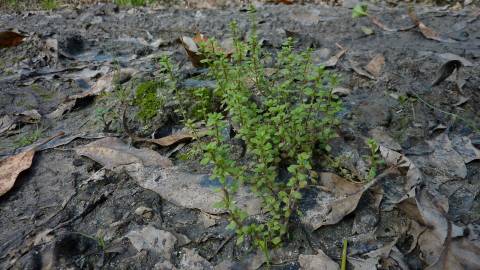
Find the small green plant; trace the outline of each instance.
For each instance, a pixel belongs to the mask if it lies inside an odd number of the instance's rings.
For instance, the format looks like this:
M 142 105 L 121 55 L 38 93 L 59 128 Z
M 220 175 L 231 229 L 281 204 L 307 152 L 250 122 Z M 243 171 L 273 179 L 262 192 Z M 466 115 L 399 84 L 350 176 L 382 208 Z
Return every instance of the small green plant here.
M 367 9 L 367 5 L 363 4 L 357 4 L 352 11 L 352 18 L 357 18 L 361 17 L 368 16 Z
M 337 75 L 327 71 L 322 67 L 312 65 L 311 50 L 295 53 L 293 40 L 289 39 L 284 43 L 283 48 L 278 54 L 274 66 L 277 72 L 272 75 L 266 71 L 266 61 L 272 57 L 261 48 L 255 29 L 256 25 L 252 24 L 252 34 L 247 42 L 241 42 L 236 23 L 232 23 L 231 27 L 234 37 L 235 51 L 230 57 L 216 48 L 220 48 L 214 39 L 200 45 L 205 58 L 204 62 L 209 68 L 209 74 L 218 84 L 212 95 L 207 95 L 203 90 L 199 90 L 198 97 L 205 102 L 197 104 L 200 117 L 204 117 L 212 139 L 203 146 L 204 154 L 202 164 L 213 164 L 212 177 L 220 182 L 223 199 L 215 205 L 225 209 L 229 212 L 229 228 L 235 230 L 237 235 L 237 244 L 242 244 L 247 238 L 256 247 L 261 248 L 268 260 L 270 248 L 279 247 L 288 231 L 290 222 L 293 217 L 301 214 L 298 208 L 302 195 L 302 190 L 315 181 L 317 174 L 313 167 L 313 156 L 319 153 L 326 153 L 330 151 L 329 140 L 337 136 L 333 128 L 340 123 L 336 116 L 341 109 L 341 103 L 336 95 L 332 94 L 332 90 L 339 82 Z M 264 222 L 256 222 L 249 219 L 247 213 L 235 204 L 234 196 L 240 185 L 248 186 L 262 201 L 262 207 L 269 215 Z M 245 143 L 247 159 L 251 162 L 239 162 L 233 159 L 233 152 L 229 137 L 229 122 L 235 127 L 236 137 Z M 220 97 L 224 113 L 210 111 L 214 108 L 208 108 L 210 98 Z
M 58 0 L 42 0 L 41 5 L 42 8 L 46 10 L 52 10 L 58 8 L 59 4 L 57 1 Z
M 120 6 L 133 6 L 135 7 L 140 6 L 144 6 L 149 2 L 146 0 L 115 0 L 114 3 L 119 5 Z
M 369 165 L 369 170 L 367 176 L 367 181 L 371 181 L 372 180 L 377 176 L 379 168 L 384 164 L 384 162 L 379 152 L 379 146 L 376 141 L 372 139 L 367 139 L 367 144 L 369 148 L 370 153 L 369 154 L 366 158 L 368 159 Z
M 17 140 L 15 142 L 15 147 L 18 148 L 30 145 L 37 141 L 37 140 L 41 138 L 43 132 L 42 131 L 42 130 L 37 127 L 36 130 L 29 134 L 22 136 Z

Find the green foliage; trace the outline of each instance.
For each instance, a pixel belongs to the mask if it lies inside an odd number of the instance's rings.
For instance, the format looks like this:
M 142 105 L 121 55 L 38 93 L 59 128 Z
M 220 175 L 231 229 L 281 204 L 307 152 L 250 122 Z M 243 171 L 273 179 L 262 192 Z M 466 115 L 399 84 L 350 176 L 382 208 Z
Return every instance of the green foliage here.
M 143 6 L 147 5 L 148 1 L 146 0 L 114 0 L 114 3 L 119 5 L 120 6 Z
M 302 190 L 316 180 L 317 174 L 312 168 L 312 156 L 320 151 L 329 152 L 329 140 L 335 137 L 334 127 L 340 123 L 335 114 L 341 110 L 341 102 L 331 91 L 338 83 L 338 76 L 312 64 L 311 51 L 295 52 L 293 39 L 288 39 L 277 56 L 273 75 L 267 70 L 265 61 L 271 56 L 261 48 L 253 23 L 250 39 L 246 42 L 240 41 L 236 24 L 232 22 L 232 31 L 235 37 L 235 50 L 231 57 L 227 57 L 223 52 L 214 49 L 219 47 L 213 39 L 200 46 L 205 58 L 204 62 L 209 65 L 209 74 L 218 83 L 213 97 L 220 97 L 225 114 L 217 112 L 205 113 L 213 108 L 207 108 L 209 102 L 199 103 L 201 115 L 205 115 L 212 140 L 203 146 L 204 154 L 202 165 L 213 164 L 212 176 L 222 184 L 220 190 L 224 199 L 215 205 L 228 210 L 230 223 L 228 228 L 236 230 L 238 245 L 248 239 L 268 256 L 269 249 L 280 245 L 288 230 L 289 223 L 293 216 L 301 214 L 298 208 L 302 195 Z M 241 185 L 248 186 L 262 201 L 264 210 L 269 214 L 263 223 L 252 222 L 245 211 L 236 205 L 233 196 Z M 229 121 L 236 130 L 236 138 L 245 142 L 249 163 L 241 163 L 233 159 L 233 150 L 225 131 L 229 129 Z M 200 100 L 204 99 L 205 92 L 201 91 Z M 287 177 L 280 177 L 282 171 L 286 173 Z
M 373 180 L 377 175 L 379 167 L 384 164 L 384 162 L 379 152 L 379 146 L 376 141 L 372 139 L 368 139 L 367 143 L 370 151 L 369 155 L 367 156 L 369 163 L 370 166 L 367 177 L 367 182 Z
M 139 109 L 137 116 L 145 123 L 152 119 L 152 118 L 156 116 L 160 109 L 164 106 L 165 102 L 165 98 L 161 91 L 165 85 L 160 81 L 147 81 L 142 83 L 137 87 L 135 96 L 134 103 Z
M 352 18 L 357 18 L 361 17 L 368 16 L 367 9 L 367 5 L 363 4 L 357 4 L 352 11 Z
M 41 5 L 42 9 L 51 10 L 58 8 L 59 4 L 57 1 L 58 0 L 42 0 L 41 3 Z
M 15 147 L 18 148 L 30 145 L 37 141 L 42 135 L 42 130 L 37 127 L 38 128 L 31 133 L 23 136 L 22 136 L 18 139 L 15 142 Z

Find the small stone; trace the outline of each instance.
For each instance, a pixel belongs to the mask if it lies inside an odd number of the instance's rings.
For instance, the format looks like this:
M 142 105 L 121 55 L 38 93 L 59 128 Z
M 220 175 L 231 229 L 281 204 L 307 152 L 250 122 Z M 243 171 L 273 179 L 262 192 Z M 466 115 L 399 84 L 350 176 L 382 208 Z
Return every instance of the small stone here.
M 135 210 L 135 214 L 136 214 L 143 217 L 147 219 L 149 219 L 153 217 L 153 209 L 147 207 L 141 206 Z

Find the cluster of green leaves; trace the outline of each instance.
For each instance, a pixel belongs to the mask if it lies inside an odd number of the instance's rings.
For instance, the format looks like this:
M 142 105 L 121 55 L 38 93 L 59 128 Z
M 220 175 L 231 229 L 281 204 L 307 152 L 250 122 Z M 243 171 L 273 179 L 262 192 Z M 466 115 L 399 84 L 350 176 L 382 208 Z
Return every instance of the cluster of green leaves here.
M 237 231 L 237 243 L 241 243 L 247 238 L 268 256 L 268 250 L 279 245 L 287 233 L 290 220 L 295 215 L 301 214 L 298 208 L 302 195 L 301 191 L 317 178 L 317 174 L 312 168 L 312 156 L 320 151 L 326 152 L 330 151 L 329 140 L 335 137 L 334 127 L 340 123 L 336 116 L 341 109 L 341 102 L 331 91 L 338 83 L 338 76 L 312 63 L 311 51 L 295 52 L 293 39 L 288 39 L 276 57 L 276 61 L 270 69 L 265 66 L 271 55 L 262 49 L 253 24 L 251 34 L 247 42 L 240 40 L 236 24 L 232 22 L 232 30 L 234 37 L 235 50 L 232 55 L 227 55 L 213 39 L 200 46 L 211 76 L 218 83 L 213 95 L 221 98 L 223 111 L 205 114 L 212 140 L 204 145 L 204 157 L 201 163 L 213 165 L 212 176 L 221 183 L 220 191 L 223 195 L 223 200 L 216 205 L 228 210 L 230 223 L 228 227 Z M 263 208 L 268 214 L 267 221 L 260 223 L 250 221 L 246 212 L 235 204 L 234 196 L 240 185 L 245 185 L 261 199 Z M 229 129 L 229 122 L 235 129 L 237 138 L 245 142 L 249 162 L 245 164 L 233 159 L 233 152 L 229 137 L 225 135 Z M 209 108 L 204 108 L 203 112 L 208 112 Z M 289 176 L 283 177 L 283 172 Z
M 139 6 L 143 6 L 147 5 L 148 1 L 146 0 L 114 0 L 114 3 L 120 6 L 135 6 L 133 7 Z
M 59 4 L 60 3 L 56 0 L 42 0 L 41 3 L 42 10 L 43 9 L 48 10 L 52 10 L 58 8 Z

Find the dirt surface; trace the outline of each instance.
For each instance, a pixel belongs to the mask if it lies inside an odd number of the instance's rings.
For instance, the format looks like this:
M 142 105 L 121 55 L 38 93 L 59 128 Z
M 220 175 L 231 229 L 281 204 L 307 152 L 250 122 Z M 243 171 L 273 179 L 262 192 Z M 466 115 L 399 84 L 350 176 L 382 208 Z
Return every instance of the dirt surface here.
M 20 174 L 12 190 L 0 197 L 0 269 L 215 269 L 266 269 L 262 255 L 253 253 L 231 240 L 232 232 L 225 229 L 227 222 L 224 215 L 181 206 L 174 200 L 160 196 L 154 188 L 146 189 L 126 171 L 111 170 L 74 150 L 103 137 L 118 137 L 131 144 L 121 126 L 106 127 L 97 117 L 103 99 L 88 91 L 117 92 L 115 85 L 133 85 L 158 73 L 158 56 L 168 54 L 178 66 L 184 89 L 213 83 L 199 79 L 200 70 L 193 67 L 184 50 L 176 41 L 179 36 L 193 36 L 197 31 L 221 40 L 229 37 L 228 23 L 234 18 L 243 32 L 248 32 L 248 15 L 243 8 L 194 10 L 170 9 L 123 9 L 109 3 L 79 8 L 65 8 L 52 12 L 0 13 L 1 30 L 15 28 L 28 36 L 23 44 L 16 47 L 0 49 L 0 117 L 12 117 L 16 124 L 4 131 L 0 128 L 0 159 L 25 150 L 23 146 L 63 131 L 65 135 L 52 141 L 36 152 L 30 169 Z M 258 8 L 259 28 L 264 47 L 272 51 L 278 50 L 288 35 L 297 39 L 297 49 L 313 47 L 316 63 L 324 62 L 344 48 L 348 51 L 331 70 L 340 74 L 346 93 L 343 97 L 344 109 L 341 114 L 343 125 L 339 138 L 332 143 L 334 153 L 352 153 L 359 157 L 367 151 L 363 138 L 374 137 L 386 149 L 393 150 L 407 157 L 420 170 L 422 180 L 411 186 L 420 205 L 420 189 L 426 189 L 446 206 L 447 222 L 463 229 L 471 239 L 479 233 L 480 217 L 480 153 L 480 111 L 480 13 L 472 6 L 454 9 L 422 6 L 416 8 L 420 20 L 446 37 L 446 42 L 428 39 L 416 28 L 403 31 L 387 31 L 378 27 L 367 17 L 352 20 L 350 0 L 338 7 L 308 5 L 263 5 Z M 387 176 L 365 192 L 355 210 L 337 223 L 310 230 L 308 222 L 295 221 L 287 244 L 272 254 L 272 269 L 298 269 L 308 256 L 321 250 L 335 262 L 340 263 L 342 239 L 349 239 L 349 269 L 360 269 L 359 262 L 381 269 L 422 269 L 433 263 L 419 246 L 411 246 L 416 237 L 412 231 L 412 222 L 399 203 L 407 192 L 402 189 L 406 176 Z M 369 5 L 369 12 L 390 28 L 402 29 L 413 25 L 404 6 L 391 7 Z M 430 86 L 442 65 L 452 58 L 452 54 L 466 61 L 460 71 L 464 83 L 460 86 L 454 75 L 434 87 Z M 145 137 L 153 132 L 156 137 L 167 135 L 178 127 L 172 112 L 164 112 L 149 128 L 136 132 Z M 178 158 L 183 149 L 169 157 L 183 172 L 196 173 L 209 172 L 195 160 L 183 161 Z M 137 142 L 131 147 L 152 149 L 163 155 L 171 153 L 175 146 L 163 147 Z M 318 192 L 314 189 L 306 192 L 304 210 L 311 210 Z M 375 56 L 384 57 L 384 62 L 377 74 L 366 66 Z M 22 143 L 26 134 L 40 134 L 30 143 Z M 392 244 L 389 250 L 374 256 L 370 253 Z M 33 109 L 41 116 L 40 120 L 30 117 Z M 369 27 L 374 33 L 368 36 L 362 28 Z M 138 127 L 138 121 L 130 120 L 133 129 Z M 58 110 L 66 104 L 70 104 L 66 110 Z M 81 97 L 70 103 L 75 94 Z

